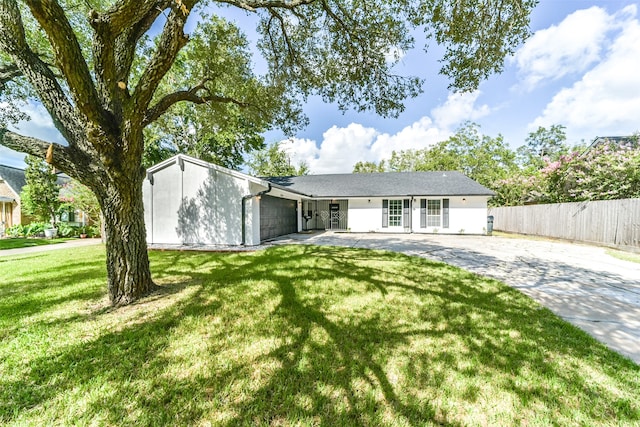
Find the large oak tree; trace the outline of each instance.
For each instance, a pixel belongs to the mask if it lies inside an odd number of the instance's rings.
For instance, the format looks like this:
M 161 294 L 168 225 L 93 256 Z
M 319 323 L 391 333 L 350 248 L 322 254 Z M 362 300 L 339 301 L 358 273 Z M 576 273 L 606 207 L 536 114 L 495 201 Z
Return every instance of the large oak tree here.
M 67 144 L 54 144 L 3 129 L 0 133 L 0 143 L 10 148 L 44 158 L 48 148 L 53 147 L 52 164 L 89 187 L 96 195 L 104 215 L 107 244 L 108 289 L 112 304 L 127 304 L 154 289 L 148 262 L 141 187 L 146 174 L 142 164 L 145 128 L 173 113 L 180 103 L 192 103 L 231 120 L 219 122 L 221 133 L 230 122 L 239 133 L 263 130 L 271 126 L 288 128 L 303 121 L 295 102 L 316 94 L 342 108 L 369 109 L 390 117 L 402 111 L 404 99 L 419 94 L 423 83 L 418 77 L 396 75 L 393 68 L 405 51 L 414 47 L 413 29 L 424 28 L 427 38 L 444 47 L 442 73 L 450 77 L 452 89 L 470 90 L 489 74 L 502 70 L 503 61 L 528 35 L 528 18 L 536 0 L 230 0 L 202 2 L 194 0 L 24 0 L 0 0 L 0 96 L 13 107 L 19 99 L 34 98 L 46 108 Z M 266 60 L 267 70 L 262 76 L 256 76 L 247 60 L 247 43 L 233 25 L 219 17 L 226 7 L 240 8 L 254 16 L 260 40 L 256 47 Z M 190 16 L 197 17 L 203 11 L 201 29 L 193 32 L 192 43 L 184 28 Z M 20 116 L 13 110 L 8 110 L 10 117 Z

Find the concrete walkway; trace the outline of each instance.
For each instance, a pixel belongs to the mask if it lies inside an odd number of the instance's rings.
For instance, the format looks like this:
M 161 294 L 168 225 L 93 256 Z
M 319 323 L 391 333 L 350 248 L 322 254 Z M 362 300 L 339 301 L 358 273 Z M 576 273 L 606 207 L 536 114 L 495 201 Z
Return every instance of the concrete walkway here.
M 466 236 L 406 234 L 396 235 L 344 233 L 315 233 L 284 236 L 272 244 L 301 243 L 384 249 L 444 262 L 484 276 L 495 278 L 519 290 L 545 306 L 564 319 L 587 332 L 611 348 L 640 364 L 640 264 L 619 260 L 607 254 L 605 248 L 552 241 L 490 236 Z
M 95 245 L 102 243 L 100 239 L 87 238 L 89 239 L 78 239 L 70 240 L 60 243 L 22 248 L 0 250 L 0 257 L 7 256 L 29 254 L 33 253 L 50 251 L 64 249 L 81 247 Z

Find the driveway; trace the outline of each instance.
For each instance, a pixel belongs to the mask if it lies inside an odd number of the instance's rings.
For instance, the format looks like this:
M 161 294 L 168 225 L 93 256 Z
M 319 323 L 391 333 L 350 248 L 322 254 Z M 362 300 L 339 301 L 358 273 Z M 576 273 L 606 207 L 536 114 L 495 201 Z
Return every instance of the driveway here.
M 274 244 L 295 243 L 357 247 L 375 249 L 384 249 L 444 262 L 484 276 L 495 278 L 519 290 L 545 306 L 564 319 L 587 332 L 611 348 L 640 364 L 640 264 L 619 260 L 606 254 L 605 248 L 552 241 L 490 236 L 467 236 L 399 234 L 320 233 L 288 235 L 273 241 Z

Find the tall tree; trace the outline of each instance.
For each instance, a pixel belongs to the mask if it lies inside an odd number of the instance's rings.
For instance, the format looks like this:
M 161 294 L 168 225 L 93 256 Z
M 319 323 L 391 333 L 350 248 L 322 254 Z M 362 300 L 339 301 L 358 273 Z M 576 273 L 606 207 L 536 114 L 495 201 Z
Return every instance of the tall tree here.
M 27 156 L 25 160 L 27 167 L 25 171 L 25 179 L 26 183 L 21 192 L 21 196 L 22 206 L 26 213 L 44 222 L 49 222 L 55 226 L 56 222 L 56 216 L 61 205 L 60 194 L 61 185 L 58 184 L 58 177 L 51 166 L 41 159 L 33 156 Z
M 460 127 L 453 136 L 448 139 L 428 148 L 417 150 L 405 150 L 398 152 L 394 151 L 388 162 L 388 170 L 393 171 L 431 171 L 454 170 L 462 172 L 471 178 L 490 188 L 495 188 L 498 181 L 505 178 L 517 169 L 515 158 L 515 154 L 505 143 L 502 136 L 492 137 L 480 133 L 479 125 L 468 122 Z
M 519 160 L 523 167 L 528 168 L 539 169 L 545 166 L 545 159 L 553 161 L 557 161 L 561 155 L 569 153 L 570 149 L 566 144 L 566 137 L 565 126 L 556 124 L 547 128 L 540 126 L 535 132 L 530 132 L 526 139 L 526 145 L 519 148 L 518 153 Z
M 23 98 L 31 95 L 44 105 L 67 144 L 53 144 L 52 164 L 86 185 L 96 194 L 104 215 L 107 244 L 107 266 L 109 294 L 113 304 L 129 303 L 154 289 L 146 249 L 142 199 L 144 130 L 181 103 L 192 103 L 215 111 L 228 108 L 235 117 L 244 116 L 248 124 L 284 127 L 301 122 L 295 101 L 316 94 L 342 108 L 371 109 L 382 115 L 394 116 L 403 110 L 402 99 L 419 94 L 422 82 L 419 78 L 399 76 L 392 71 L 404 51 L 413 47 L 412 28 L 420 27 L 445 50 L 441 72 L 451 78 L 451 89 L 473 90 L 488 74 L 501 71 L 504 59 L 529 35 L 528 17 L 537 0 L 405 0 L 348 1 L 344 0 L 227 0 L 203 2 L 196 0 L 115 0 L 111 1 L 43 0 L 0 0 L 0 70 L 13 70 L 12 74 L 0 73 L 4 96 Z M 253 74 L 246 47 L 223 19 L 213 18 L 219 5 L 240 8 L 258 17 L 258 31 L 261 37 L 257 46 L 266 60 L 267 72 L 262 78 Z M 0 144 L 43 158 L 50 143 L 5 130 L 0 131 Z M 199 4 L 208 5 L 200 28 L 190 37 L 183 32 L 188 18 Z
M 257 176 L 271 177 L 276 176 L 296 176 L 308 174 L 309 170 L 308 165 L 303 162 L 297 165 L 292 164 L 290 156 L 282 146 L 282 143 L 275 143 L 266 148 L 254 151 L 249 157 L 246 163 L 251 173 Z
M 383 158 L 379 163 L 366 161 L 360 161 L 355 164 L 353 169 L 353 173 L 368 173 L 385 172 L 385 161 Z

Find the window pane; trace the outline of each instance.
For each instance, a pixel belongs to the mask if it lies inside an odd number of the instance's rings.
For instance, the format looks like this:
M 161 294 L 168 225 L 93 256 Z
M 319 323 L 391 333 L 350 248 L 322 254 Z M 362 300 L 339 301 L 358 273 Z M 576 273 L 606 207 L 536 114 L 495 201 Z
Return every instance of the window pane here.
M 389 226 L 402 226 L 402 200 L 389 200 Z
M 427 200 L 427 226 L 440 227 L 441 211 L 441 200 Z

